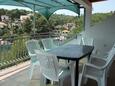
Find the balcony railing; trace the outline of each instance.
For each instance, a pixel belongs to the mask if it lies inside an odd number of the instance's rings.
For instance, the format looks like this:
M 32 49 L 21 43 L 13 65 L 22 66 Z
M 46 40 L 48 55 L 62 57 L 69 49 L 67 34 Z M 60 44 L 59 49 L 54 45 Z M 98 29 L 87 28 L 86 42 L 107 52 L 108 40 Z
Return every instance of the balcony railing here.
M 21 36 L 21 37 L 14 36 L 12 37 L 1 37 L 2 40 L 0 42 L 0 69 L 2 69 L 10 66 L 15 65 L 19 63 L 29 59 L 27 55 L 27 51 L 25 45 L 25 41 L 29 38 L 25 37 Z
M 50 37 L 54 38 L 55 42 L 55 44 L 56 42 L 58 46 L 59 45 L 63 44 L 68 41 L 74 38 L 75 37 L 71 36 L 66 37 L 66 40 L 59 40 L 59 35 L 51 35 L 51 33 L 39 33 L 41 34 L 36 34 L 28 36 L 14 36 L 4 37 L 0 37 L 0 69 L 2 69 L 15 65 L 20 64 L 18 63 L 26 61 L 30 59 L 28 55 L 27 50 L 25 44 L 26 41 L 32 39 L 36 39 L 38 40 L 42 38 Z

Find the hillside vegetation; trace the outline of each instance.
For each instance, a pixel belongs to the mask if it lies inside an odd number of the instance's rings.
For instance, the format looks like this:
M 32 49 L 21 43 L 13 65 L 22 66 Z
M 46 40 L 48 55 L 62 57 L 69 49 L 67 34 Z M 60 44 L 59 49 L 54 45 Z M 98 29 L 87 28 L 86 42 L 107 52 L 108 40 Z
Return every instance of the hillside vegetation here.
M 34 20 L 33 13 L 31 11 L 21 10 L 16 9 L 12 10 L 0 9 L 0 15 L 1 16 L 4 15 L 8 16 L 9 18 L 6 22 L 5 20 L 3 21 L 0 17 L 0 21 L 5 23 L 6 24 L 8 25 L 6 26 L 1 28 L 0 26 L 0 36 L 18 35 L 19 35 L 27 34 L 28 35 L 34 32 L 37 33 L 46 32 L 50 32 L 55 29 L 56 26 L 59 25 L 63 26 L 65 24 L 70 23 L 74 23 L 75 25 L 75 27 L 72 32 L 73 34 L 76 33 L 80 32 L 83 28 L 83 23 L 84 25 L 83 20 L 84 20 L 83 16 L 77 17 L 79 16 L 73 16 L 54 14 L 51 16 L 49 20 L 46 20 L 45 17 L 44 17 L 38 13 L 35 14 L 36 18 L 35 16 L 36 21 L 35 24 L 35 28 L 33 28 L 33 18 Z M 97 13 L 92 15 L 92 20 L 91 24 L 92 26 L 96 24 L 97 23 L 101 22 L 107 18 L 107 17 L 112 15 L 114 13 L 109 12 L 111 13 Z M 31 14 L 30 18 L 25 20 L 26 21 L 22 23 L 20 20 L 20 16 L 23 15 L 28 15 L 26 14 Z M 64 28 L 60 28 L 61 30 L 66 29 Z

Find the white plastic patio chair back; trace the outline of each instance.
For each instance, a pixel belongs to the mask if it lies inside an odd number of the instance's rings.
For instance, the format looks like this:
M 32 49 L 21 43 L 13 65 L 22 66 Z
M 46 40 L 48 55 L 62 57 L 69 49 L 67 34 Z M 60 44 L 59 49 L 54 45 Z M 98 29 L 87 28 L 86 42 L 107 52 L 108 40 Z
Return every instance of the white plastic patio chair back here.
M 80 45 L 81 43 L 82 45 L 82 36 L 80 36 L 78 35 L 76 40 L 76 44 Z
M 31 39 L 33 40 L 28 40 L 26 43 L 26 47 L 28 51 L 29 55 L 31 55 L 35 54 L 35 48 L 36 50 L 39 49 L 37 50 L 41 49 L 40 45 L 39 44 L 39 40 L 37 40 Z
M 97 50 L 94 44 L 94 39 L 90 37 L 82 37 L 82 44 L 85 45 L 94 46 L 94 49 L 91 55 L 91 58 L 93 55 L 93 57 L 98 55 L 99 56 L 100 51 L 99 53 L 98 48 Z
M 107 58 L 106 57 L 106 61 L 112 60 L 108 63 L 107 71 L 108 73 L 107 74 L 109 74 L 110 70 L 110 68 L 114 60 L 114 57 L 113 59 L 109 58 L 112 57 L 113 53 L 115 53 L 115 43 L 112 48 L 108 53 L 109 54 Z M 108 76 L 109 76 L 110 75 L 108 75 Z
M 111 59 L 109 58 L 108 57 L 114 56 L 113 55 L 115 52 L 115 43 L 112 48 L 108 53 L 109 54 L 107 58 L 108 61 L 109 60 Z
M 43 45 L 45 51 L 46 51 L 53 48 L 57 47 L 54 43 L 52 38 L 44 38 L 46 39 L 41 39 L 41 41 Z
M 33 40 L 28 40 L 26 43 L 26 47 L 28 51 L 28 53 L 30 57 L 32 62 L 36 61 L 36 59 L 34 58 L 37 58 L 33 56 L 35 56 L 35 50 L 44 50 L 40 47 L 39 42 L 39 40 L 37 40 L 31 39 Z
M 36 50 L 36 54 L 38 59 L 40 63 L 40 67 L 42 75 L 46 78 L 52 81 L 61 81 L 61 85 L 63 80 L 60 80 L 60 78 L 63 79 L 61 76 L 63 76 L 63 74 L 65 75 L 67 74 L 63 73 L 64 71 L 60 69 L 62 68 L 59 67 L 58 61 L 56 56 L 45 52 L 42 52 L 38 50 Z M 67 71 L 70 71 L 68 69 L 67 69 Z M 69 73 L 70 72 L 68 72 L 67 76 Z
M 40 48 L 39 41 L 37 40 L 31 39 L 33 40 L 28 40 L 26 43 L 26 47 L 28 51 L 28 53 L 30 57 L 31 61 L 31 65 L 30 78 L 31 80 L 32 77 L 34 66 L 39 64 L 39 61 L 37 60 L 35 50 L 43 50 Z
M 89 37 L 86 38 L 82 37 L 82 44 L 85 45 L 89 45 L 93 46 L 94 45 L 94 41 L 93 38 L 87 38 Z
M 86 38 L 82 37 L 81 38 L 81 44 L 84 45 L 94 46 L 94 42 L 93 38 L 85 37 Z M 80 60 L 80 65 L 84 66 L 82 65 L 88 62 L 88 57 Z M 81 72 L 81 69 L 80 70 Z
M 107 69 L 111 69 L 107 67 L 110 67 L 113 61 L 115 54 L 115 43 L 112 48 L 109 52 L 106 60 L 106 64 L 102 67 L 104 68 L 104 66 L 107 70 L 108 73 L 109 70 Z
M 49 54 L 45 52 L 44 53 L 39 51 L 37 51 L 37 53 L 38 57 L 37 55 L 39 62 L 40 60 L 40 67 L 42 72 L 45 77 L 47 77 L 47 79 L 54 80 L 54 81 L 58 81 L 58 77 L 59 69 L 58 62 L 56 61 L 58 61 L 56 56 Z
M 115 53 L 115 43 L 112 48 L 108 54 L 107 60 L 104 60 L 106 61 L 101 64 L 101 62 L 99 66 L 99 64 L 87 63 L 84 68 L 83 73 L 83 79 L 84 77 L 93 79 L 97 81 L 98 85 L 99 86 L 106 86 L 106 81 L 107 83 L 106 79 L 107 81 L 107 73 L 105 72 L 108 72 L 108 67 L 110 67 L 110 65 L 113 59 L 114 59 Z

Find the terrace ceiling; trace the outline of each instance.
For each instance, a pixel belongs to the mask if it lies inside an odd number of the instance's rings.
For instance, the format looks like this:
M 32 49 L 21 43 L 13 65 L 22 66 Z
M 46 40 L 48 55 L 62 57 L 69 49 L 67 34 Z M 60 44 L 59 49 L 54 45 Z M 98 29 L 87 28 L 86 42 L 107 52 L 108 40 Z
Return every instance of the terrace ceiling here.
M 93 3 L 94 2 L 105 1 L 107 0 L 88 0 Z
M 79 4 L 70 0 L 0 0 L 0 5 L 9 5 L 16 6 L 27 7 L 35 11 L 37 11 L 43 15 L 48 19 L 54 12 L 60 9 L 67 9 L 72 11 L 78 14 L 79 16 L 80 12 L 80 9 Z

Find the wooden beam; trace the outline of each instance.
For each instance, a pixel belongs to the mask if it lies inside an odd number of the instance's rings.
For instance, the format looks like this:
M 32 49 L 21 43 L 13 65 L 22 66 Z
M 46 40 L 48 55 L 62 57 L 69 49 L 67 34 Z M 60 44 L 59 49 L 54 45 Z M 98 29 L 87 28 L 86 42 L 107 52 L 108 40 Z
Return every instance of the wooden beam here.
M 88 0 L 73 0 L 83 6 L 84 8 L 89 9 L 92 7 L 92 3 Z
M 106 1 L 107 0 L 88 0 L 93 3 L 94 2 Z

